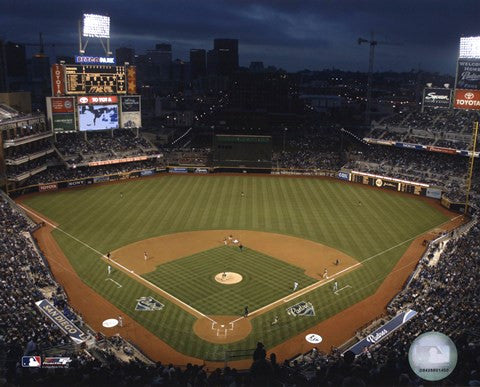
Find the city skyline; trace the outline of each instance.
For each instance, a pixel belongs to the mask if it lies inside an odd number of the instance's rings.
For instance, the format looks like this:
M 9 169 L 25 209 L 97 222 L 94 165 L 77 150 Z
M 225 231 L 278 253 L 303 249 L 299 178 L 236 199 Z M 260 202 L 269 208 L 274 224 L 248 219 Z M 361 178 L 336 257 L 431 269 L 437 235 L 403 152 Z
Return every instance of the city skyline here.
M 123 46 L 135 48 L 137 54 L 142 54 L 163 42 L 172 44 L 173 57 L 188 61 L 190 48 L 212 49 L 214 38 L 231 38 L 239 40 L 240 66 L 248 66 L 251 61 L 263 61 L 266 66 L 273 65 L 293 72 L 304 69 L 317 70 L 334 67 L 342 70 L 366 72 L 368 66 L 368 46 L 356 44 L 359 37 L 370 39 L 371 30 L 375 32 L 375 40 L 393 43 L 388 45 L 379 45 L 376 50 L 375 71 L 406 71 L 416 69 L 454 74 L 460 36 L 480 35 L 475 26 L 475 17 L 480 9 L 479 2 L 468 0 L 462 2 L 462 8 L 446 0 L 401 1 L 394 4 L 377 0 L 360 2 L 352 0 L 332 1 L 305 1 L 300 8 L 294 2 L 285 0 L 255 2 L 248 0 L 206 1 L 202 2 L 166 0 L 157 5 L 145 0 L 134 3 L 106 1 L 100 2 L 87 1 L 72 4 L 55 0 L 46 5 L 28 1 L 11 3 L 0 16 L 0 38 L 19 43 L 34 43 L 38 41 L 38 33 L 43 32 L 45 43 L 72 44 L 68 47 L 58 45 L 54 51 L 46 50 L 51 55 L 77 55 L 77 23 L 84 11 L 105 14 L 111 16 L 111 51 Z M 99 53 L 100 46 L 91 42 L 86 54 Z M 24 13 L 28 7 L 30 14 Z

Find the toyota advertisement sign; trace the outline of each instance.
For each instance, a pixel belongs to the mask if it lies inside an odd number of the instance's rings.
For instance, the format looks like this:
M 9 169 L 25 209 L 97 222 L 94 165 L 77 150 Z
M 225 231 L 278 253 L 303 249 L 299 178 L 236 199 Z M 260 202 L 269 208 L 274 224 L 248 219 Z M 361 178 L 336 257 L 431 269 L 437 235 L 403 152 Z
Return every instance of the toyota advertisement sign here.
M 480 110 L 480 90 L 475 90 L 455 89 L 454 106 L 456 108 L 463 109 L 467 109 Z
M 425 88 L 423 96 L 423 107 L 430 108 L 449 108 L 451 103 L 451 99 L 452 91 L 451 89 L 441 88 Z

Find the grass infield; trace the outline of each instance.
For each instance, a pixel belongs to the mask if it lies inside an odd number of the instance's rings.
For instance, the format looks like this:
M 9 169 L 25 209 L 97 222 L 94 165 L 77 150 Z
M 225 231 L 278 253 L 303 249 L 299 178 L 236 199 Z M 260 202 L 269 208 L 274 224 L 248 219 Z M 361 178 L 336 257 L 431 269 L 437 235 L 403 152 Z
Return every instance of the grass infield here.
M 195 317 L 119 271 L 114 271 L 111 278 L 123 285 L 119 288 L 106 279 L 106 266 L 95 251 L 58 230 L 54 230 L 54 237 L 81 278 L 96 291 L 174 348 L 185 354 L 208 360 L 222 360 L 225 349 L 252 349 L 260 339 L 268 348 L 278 344 L 374 293 L 414 238 L 446 221 L 447 217 L 428 204 L 412 196 L 396 195 L 362 186 L 324 179 L 247 176 L 178 176 L 166 175 L 156 178 L 42 194 L 25 199 L 26 204 L 59 224 L 60 228 L 84 243 L 103 253 L 146 238 L 183 231 L 230 229 L 257 230 L 291 235 L 319 242 L 343 251 L 364 264 L 339 279 L 339 288 L 347 284 L 351 286 L 335 296 L 330 286 L 324 286 L 252 319 L 253 331 L 246 339 L 226 345 L 212 344 L 197 337 L 193 332 Z M 250 310 L 284 296 L 301 274 L 299 269 L 254 251 L 242 251 L 248 259 L 244 265 L 226 256 L 238 252 L 221 247 L 161 265 L 158 270 L 145 276 L 164 290 L 174 290 L 177 296 L 207 314 L 240 314 L 246 297 L 251 301 Z M 215 283 L 212 277 L 225 268 L 213 268 L 224 259 L 235 266 L 247 279 L 234 287 L 245 286 L 240 297 L 226 286 Z M 136 299 L 150 295 L 166 305 L 161 312 L 135 312 Z M 301 301 L 312 302 L 316 316 L 294 317 L 286 314 L 286 308 Z M 198 296 L 199 290 L 192 292 L 189 283 L 199 280 L 203 277 L 205 300 Z M 278 281 L 270 282 L 267 276 L 255 274 L 272 270 L 269 266 L 273 264 Z M 281 322 L 272 328 L 271 322 L 276 314 Z M 311 279 L 305 276 L 305 285 Z
M 237 247 L 229 246 L 222 246 L 160 265 L 156 270 L 143 276 L 151 282 L 207 315 L 242 315 L 245 304 L 252 311 L 269 304 L 292 293 L 294 281 L 299 283 L 299 290 L 317 281 L 305 275 L 301 269 L 246 247 L 242 252 Z M 224 285 L 215 281 L 214 276 L 222 271 L 229 271 L 241 274 L 244 279 L 236 285 Z

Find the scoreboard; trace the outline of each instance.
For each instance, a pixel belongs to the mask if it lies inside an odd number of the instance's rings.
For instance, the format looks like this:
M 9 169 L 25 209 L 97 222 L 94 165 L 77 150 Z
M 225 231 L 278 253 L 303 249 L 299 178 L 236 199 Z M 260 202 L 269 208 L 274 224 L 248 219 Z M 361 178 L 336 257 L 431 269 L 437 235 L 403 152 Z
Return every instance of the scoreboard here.
M 65 94 L 70 95 L 77 95 L 88 94 L 92 95 L 99 94 L 126 94 L 127 90 L 125 66 L 101 66 L 94 65 L 90 66 L 80 65 L 65 65 Z

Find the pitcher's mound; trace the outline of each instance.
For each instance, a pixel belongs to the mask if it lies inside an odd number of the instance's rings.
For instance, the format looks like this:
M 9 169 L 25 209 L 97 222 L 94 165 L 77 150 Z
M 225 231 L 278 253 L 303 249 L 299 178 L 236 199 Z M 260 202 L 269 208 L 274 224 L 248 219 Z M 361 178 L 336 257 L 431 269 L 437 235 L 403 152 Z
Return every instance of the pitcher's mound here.
M 232 272 L 220 272 L 222 273 L 218 273 L 215 277 L 215 280 L 220 283 L 223 284 L 227 285 L 234 284 L 241 282 L 243 278 L 240 274 Z

